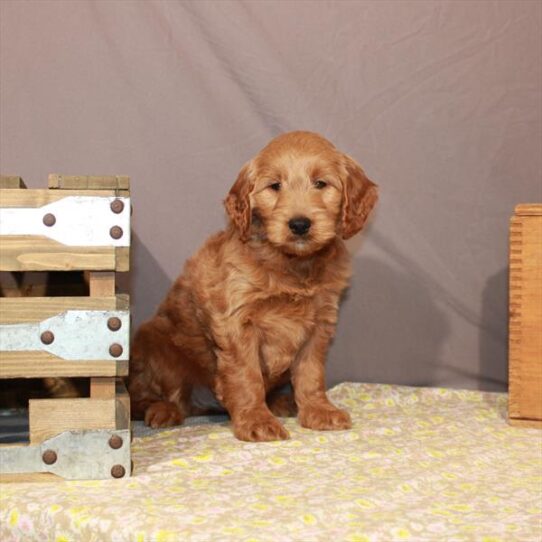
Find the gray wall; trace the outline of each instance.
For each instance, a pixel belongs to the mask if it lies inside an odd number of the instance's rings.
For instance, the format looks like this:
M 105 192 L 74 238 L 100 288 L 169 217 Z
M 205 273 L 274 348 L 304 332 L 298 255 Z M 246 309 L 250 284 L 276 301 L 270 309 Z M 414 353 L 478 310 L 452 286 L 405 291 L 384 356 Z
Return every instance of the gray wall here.
M 339 330 L 330 355 L 329 382 L 351 380 L 493 389 L 503 389 L 506 383 L 507 257 L 507 223 L 515 203 L 541 201 L 542 142 L 542 3 L 535 1 L 414 1 L 306 2 L 26 1 L 1 1 L 1 103 L 0 148 L 2 173 L 23 175 L 30 187 L 44 187 L 49 171 L 70 174 L 128 173 L 133 183 L 135 246 L 131 281 L 136 323 L 150 315 L 189 255 L 225 221 L 221 202 L 241 165 L 275 135 L 294 128 L 319 131 L 357 159 L 381 188 L 381 201 L 371 226 L 349 244 L 354 257 L 355 277 L 342 308 Z

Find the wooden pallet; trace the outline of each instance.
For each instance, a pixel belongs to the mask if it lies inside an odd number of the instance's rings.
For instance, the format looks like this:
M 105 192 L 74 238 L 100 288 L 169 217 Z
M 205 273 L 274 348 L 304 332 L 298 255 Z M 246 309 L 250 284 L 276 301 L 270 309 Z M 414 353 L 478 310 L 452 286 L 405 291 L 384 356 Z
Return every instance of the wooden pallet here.
M 510 248 L 509 305 L 510 309 L 509 326 L 509 421 L 512 425 L 542 428 L 542 204 L 517 205 L 510 224 Z
M 0 298 L 0 379 L 85 377 L 90 379 L 90 397 L 32 399 L 29 403 L 29 444 L 0 446 L 0 480 L 39 478 L 46 474 L 68 479 L 120 478 L 130 474 L 130 401 L 121 377 L 128 374 L 130 316 L 129 297 L 115 292 L 116 271 L 129 271 L 131 205 L 128 178 L 49 175 L 49 189 L 27 189 L 19 177 L 0 177 L 0 271 L 85 271 L 89 296 L 28 297 L 14 296 Z

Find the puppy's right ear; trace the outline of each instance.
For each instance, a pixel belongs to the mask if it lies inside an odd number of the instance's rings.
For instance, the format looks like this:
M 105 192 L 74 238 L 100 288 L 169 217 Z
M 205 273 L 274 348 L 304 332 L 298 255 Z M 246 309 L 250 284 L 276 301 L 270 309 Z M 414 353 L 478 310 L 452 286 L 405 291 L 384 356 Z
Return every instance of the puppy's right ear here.
M 251 175 L 251 163 L 249 162 L 243 166 L 236 180 L 224 202 L 225 207 L 230 218 L 239 231 L 241 239 L 244 241 L 248 240 L 251 221 L 251 210 L 249 197 L 254 185 Z

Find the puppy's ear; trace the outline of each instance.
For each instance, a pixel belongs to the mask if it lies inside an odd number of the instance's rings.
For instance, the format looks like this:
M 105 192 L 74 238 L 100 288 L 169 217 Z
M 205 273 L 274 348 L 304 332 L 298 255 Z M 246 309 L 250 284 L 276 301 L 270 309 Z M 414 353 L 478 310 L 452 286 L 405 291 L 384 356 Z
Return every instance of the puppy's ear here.
M 347 239 L 351 237 L 361 230 L 365 223 L 378 198 L 377 185 L 367 178 L 359 164 L 347 155 L 344 155 L 343 163 L 346 170 L 346 177 L 343 181 L 343 195 L 342 218 L 341 228 L 340 232 L 343 239 Z
M 242 167 L 236 180 L 224 202 L 225 207 L 230 218 L 233 223 L 238 229 L 242 240 L 244 241 L 248 240 L 251 221 L 250 194 L 254 185 L 250 175 L 251 167 L 250 161 Z

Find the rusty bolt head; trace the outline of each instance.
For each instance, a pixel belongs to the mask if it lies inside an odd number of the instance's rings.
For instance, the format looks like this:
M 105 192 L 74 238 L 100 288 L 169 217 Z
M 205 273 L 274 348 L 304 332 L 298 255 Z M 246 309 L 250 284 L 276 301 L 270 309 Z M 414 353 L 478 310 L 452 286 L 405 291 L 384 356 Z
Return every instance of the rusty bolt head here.
M 110 317 L 107 322 L 107 327 L 112 331 L 117 331 L 121 328 L 122 324 L 121 320 L 117 317 Z
M 121 227 L 117 226 L 113 226 L 110 230 L 110 236 L 114 239 L 120 239 L 123 235 L 123 231 Z
M 40 337 L 42 343 L 46 345 L 53 343 L 55 338 L 53 333 L 52 332 L 48 330 L 43 332 Z
M 122 465 L 118 464 L 112 467 L 111 472 L 112 477 L 117 478 L 121 478 L 125 476 L 125 469 Z
M 119 199 L 115 199 L 115 200 L 111 202 L 110 207 L 112 212 L 116 214 L 117 214 L 121 213 L 124 209 L 124 205 L 123 201 Z
M 43 220 L 44 225 L 48 226 L 46 227 L 51 227 L 56 223 L 56 219 L 55 215 L 51 213 L 48 213 L 44 215 Z
M 109 348 L 109 352 L 111 356 L 116 358 L 122 355 L 123 351 L 123 349 L 121 345 L 117 343 L 113 343 Z
M 50 449 L 47 449 L 42 455 L 42 459 L 45 464 L 50 465 L 54 464 L 57 460 L 57 455 L 55 451 Z
M 109 440 L 109 446 L 113 449 L 118 449 L 122 447 L 123 443 L 123 439 L 118 435 L 112 435 L 110 439 Z

